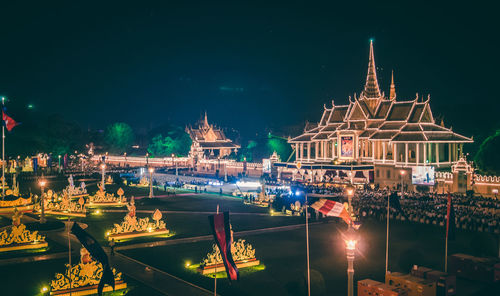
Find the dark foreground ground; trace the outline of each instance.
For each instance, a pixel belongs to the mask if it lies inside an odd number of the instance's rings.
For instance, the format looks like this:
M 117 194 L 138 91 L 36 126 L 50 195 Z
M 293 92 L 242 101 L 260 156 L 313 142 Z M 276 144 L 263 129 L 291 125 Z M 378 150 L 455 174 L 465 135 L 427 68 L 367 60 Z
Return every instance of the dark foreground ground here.
M 134 242 L 125 242 L 123 246 L 138 242 L 170 240 L 211 234 L 206 212 L 213 212 L 218 204 L 224 210 L 230 210 L 235 239 L 244 238 L 256 248 L 256 256 L 263 264 L 256 269 L 242 269 L 240 281 L 231 284 L 225 279 L 218 279 L 218 295 L 306 295 L 306 259 L 305 228 L 268 233 L 239 236 L 237 232 L 241 231 L 304 223 L 302 217 L 266 216 L 268 209 L 244 205 L 240 199 L 209 194 L 185 194 L 146 201 L 137 201 L 137 211 L 158 209 L 165 211 L 183 211 L 163 214 L 168 227 L 176 234 L 168 238 L 141 239 Z M 310 225 L 310 247 L 312 295 L 345 295 L 347 286 L 345 247 L 340 235 L 346 228 L 344 223 L 334 218 Z M 444 262 L 444 231 L 442 227 L 394 221 L 391 225 L 389 270 L 407 273 L 414 264 L 442 270 Z M 126 255 L 186 280 L 209 290 L 213 290 L 214 279 L 202 276 L 193 269 L 185 267 L 186 262 L 199 263 L 211 249 L 212 241 L 201 241 L 150 248 L 142 248 L 119 251 Z M 47 261 L 9 265 L 0 265 L 0 295 L 36 295 L 44 285 L 48 285 L 55 272 L 63 272 L 67 260 L 58 259 Z M 355 281 L 367 278 L 383 281 L 385 264 L 385 221 L 366 220 L 359 231 L 360 240 L 355 262 Z M 449 243 L 449 254 L 464 253 L 480 256 L 496 256 L 498 252 L 498 238 L 489 234 L 457 230 L 456 240 Z M 114 213 L 105 212 L 97 216 L 91 213 L 88 217 L 76 219 L 88 225 L 88 231 L 106 246 L 104 233 L 116 223 L 121 222 L 126 212 Z M 458 279 L 458 295 L 499 295 L 497 287 Z M 156 291 L 126 276 L 125 277 L 131 287 L 127 295 L 160 295 Z M 122 186 L 126 195 L 145 196 L 148 190 Z M 53 253 L 65 251 L 65 246 L 55 244 L 48 252 Z M 11 222 L 1 217 L 0 224 L 7 225 Z M 110 191 L 115 191 L 120 185 L 108 186 Z M 151 214 L 137 212 L 139 217 L 151 216 Z M 89 191 L 95 191 L 95 185 L 89 184 Z M 62 187 L 64 182 L 60 181 L 58 186 Z M 155 194 L 163 195 L 159 189 Z M 7 257 L 3 254 L 0 259 Z

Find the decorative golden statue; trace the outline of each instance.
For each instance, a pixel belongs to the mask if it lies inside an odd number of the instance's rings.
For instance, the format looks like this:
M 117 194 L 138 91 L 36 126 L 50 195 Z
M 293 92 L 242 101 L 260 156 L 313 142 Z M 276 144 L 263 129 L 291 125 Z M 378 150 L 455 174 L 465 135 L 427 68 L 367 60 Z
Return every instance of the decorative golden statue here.
M 93 260 L 88 251 L 83 246 L 80 250 L 80 263 L 72 266 L 66 263 L 66 270 L 64 274 L 56 272 L 55 279 L 51 281 L 51 292 L 59 292 L 68 291 L 75 289 L 80 292 L 85 290 L 85 294 L 78 294 L 81 295 L 89 295 L 94 289 L 97 294 L 97 286 L 103 274 L 103 268 L 101 263 Z M 112 271 L 115 278 L 115 290 L 125 289 L 127 285 L 122 278 L 122 274 L 118 272 L 113 268 Z M 109 291 L 113 288 L 106 286 L 103 291 Z
M 164 234 L 168 234 L 169 232 L 164 221 L 161 221 L 162 216 L 161 212 L 157 208 L 153 214 L 153 219 L 156 223 L 150 222 L 149 218 L 137 218 L 136 214 L 136 210 L 134 198 L 132 197 L 130 202 L 127 206 L 128 212 L 125 216 L 121 224 L 114 224 L 114 228 L 106 234 L 108 236 L 108 240 L 118 240 L 126 238 Z
M 89 197 L 89 204 L 93 206 L 100 206 L 98 205 L 107 206 L 121 206 L 125 205 L 126 200 L 123 196 L 124 192 L 123 193 L 123 189 L 119 188 L 117 192 L 118 196 L 118 197 L 113 194 L 107 193 L 103 190 L 102 189 L 100 185 L 98 183 L 99 191 L 97 191 L 95 195 Z
M 21 218 L 23 214 L 15 208 L 12 218 L 12 225 L 9 233 L 9 229 L 6 229 L 0 232 L 0 252 L 13 250 L 28 249 L 37 249 L 47 247 L 47 243 L 44 236 L 39 235 L 37 231 L 29 232 L 31 231 L 27 230 L 25 225 L 21 223 Z
M 248 243 L 243 239 L 238 239 L 237 241 L 233 241 L 231 245 L 231 253 L 234 261 L 238 268 L 242 268 L 252 266 L 259 265 L 260 261 L 255 258 L 255 250 L 252 245 Z M 199 271 L 203 274 L 208 274 L 214 272 L 216 268 L 220 268 L 219 272 L 220 271 L 224 270 L 222 257 L 218 247 L 214 243 L 212 247 L 212 252 L 208 253 L 206 257 L 200 265 Z M 232 230 L 231 233 L 232 236 Z

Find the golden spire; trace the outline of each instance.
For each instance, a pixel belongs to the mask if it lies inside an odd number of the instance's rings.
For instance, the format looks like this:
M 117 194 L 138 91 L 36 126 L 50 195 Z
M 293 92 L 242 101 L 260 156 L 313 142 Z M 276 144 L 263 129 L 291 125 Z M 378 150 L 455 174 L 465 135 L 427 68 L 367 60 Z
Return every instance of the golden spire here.
M 390 93 L 389 98 L 391 101 L 396 99 L 396 93 L 394 81 L 393 71 L 392 69 L 391 78 Z
M 367 98 L 380 98 L 381 95 L 377 80 L 375 62 L 374 57 L 373 44 L 373 40 L 370 40 L 370 50 L 369 59 L 368 70 L 365 87 L 364 88 L 363 95 Z
M 207 112 L 205 110 L 204 123 L 204 127 L 209 127 L 207 116 Z

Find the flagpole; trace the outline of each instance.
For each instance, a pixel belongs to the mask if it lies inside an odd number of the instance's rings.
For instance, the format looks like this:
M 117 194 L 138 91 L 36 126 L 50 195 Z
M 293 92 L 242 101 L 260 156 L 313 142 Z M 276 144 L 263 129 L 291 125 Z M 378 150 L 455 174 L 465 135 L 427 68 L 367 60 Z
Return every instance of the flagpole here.
M 70 229 L 70 216 L 68 216 L 68 246 L 69 252 L 68 256 L 70 269 L 69 277 L 70 295 L 71 296 L 72 294 L 72 279 L 71 270 L 72 266 L 71 249 Z
M 309 241 L 308 222 L 308 204 L 307 193 L 305 193 L 305 213 L 306 233 L 306 242 L 307 262 L 307 276 L 308 292 L 308 296 L 310 296 L 310 270 L 309 251 Z
M 448 246 L 448 242 L 449 226 L 450 218 L 451 198 L 450 194 L 448 191 L 447 206 L 447 214 L 446 219 L 447 217 L 446 229 L 445 248 L 445 261 L 444 271 L 446 274 L 447 270 L 447 260 Z
M 5 194 L 5 132 L 5 128 L 4 124 L 2 124 L 2 200 L 4 200 Z M 5 98 L 3 96 L 2 98 L 2 109 L 4 106 L 4 102 Z M 2 123 L 5 123 L 3 121 L 3 108 L 2 110 Z
M 445 265 L 444 272 L 447 273 L 447 261 L 448 245 L 448 230 L 446 234 L 445 247 Z
M 390 206 L 390 193 L 387 197 L 387 214 L 386 218 L 387 222 L 386 231 L 386 256 L 385 269 L 385 273 L 387 276 L 388 268 L 388 259 L 389 241 L 389 224 Z
M 217 263 L 218 265 L 217 260 L 215 265 L 214 272 L 214 296 L 218 295 L 217 294 L 216 292 L 217 288 Z M 219 214 L 219 203 L 217 206 L 217 209 L 216 213 Z M 222 251 L 220 250 L 221 258 L 222 256 Z

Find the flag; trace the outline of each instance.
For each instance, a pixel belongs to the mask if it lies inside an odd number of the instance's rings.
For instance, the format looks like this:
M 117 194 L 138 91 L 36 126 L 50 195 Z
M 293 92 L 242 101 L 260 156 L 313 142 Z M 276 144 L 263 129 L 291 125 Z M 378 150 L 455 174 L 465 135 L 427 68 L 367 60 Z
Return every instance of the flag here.
M 312 208 L 318 211 L 327 216 L 331 216 L 338 217 L 342 218 L 348 225 L 352 222 L 352 220 L 347 211 L 342 203 L 333 201 L 331 200 L 323 199 L 318 200 L 318 201 L 311 205 Z
M 92 236 L 87 233 L 75 222 L 72 227 L 71 232 L 77 237 L 80 242 L 89 252 L 92 257 L 103 265 L 103 273 L 100 281 L 98 285 L 98 295 L 102 295 L 103 289 L 105 284 L 107 284 L 113 288 L 114 291 L 115 287 L 114 275 L 109 265 L 108 257 L 102 248 L 96 240 Z
M 63 159 L 63 168 L 66 169 L 68 165 L 68 154 L 66 154 L 68 153 L 64 154 Z
M 32 158 L 33 170 L 35 174 L 37 173 L 38 165 L 38 157 L 34 157 Z
M 229 220 L 229 212 L 220 213 L 208 216 L 213 235 L 215 240 L 221 254 L 222 259 L 226 270 L 227 275 L 230 280 L 239 280 L 239 272 L 235 263 L 232 257 L 231 248 L 232 238 Z
M 456 229 L 455 221 L 455 217 L 454 208 L 452 202 L 451 194 L 449 193 L 448 192 L 447 212 L 446 232 L 446 239 L 450 238 L 452 240 L 456 239 L 455 238 L 455 227 Z M 451 226 L 450 224 L 451 221 Z
M 4 125 L 10 133 L 10 131 L 16 126 L 20 124 L 17 122 L 8 115 L 7 115 L 5 106 L 2 110 L 2 120 Z
M 392 192 L 389 198 L 389 202 L 390 206 L 399 212 L 402 212 L 402 210 L 398 195 L 396 192 Z

